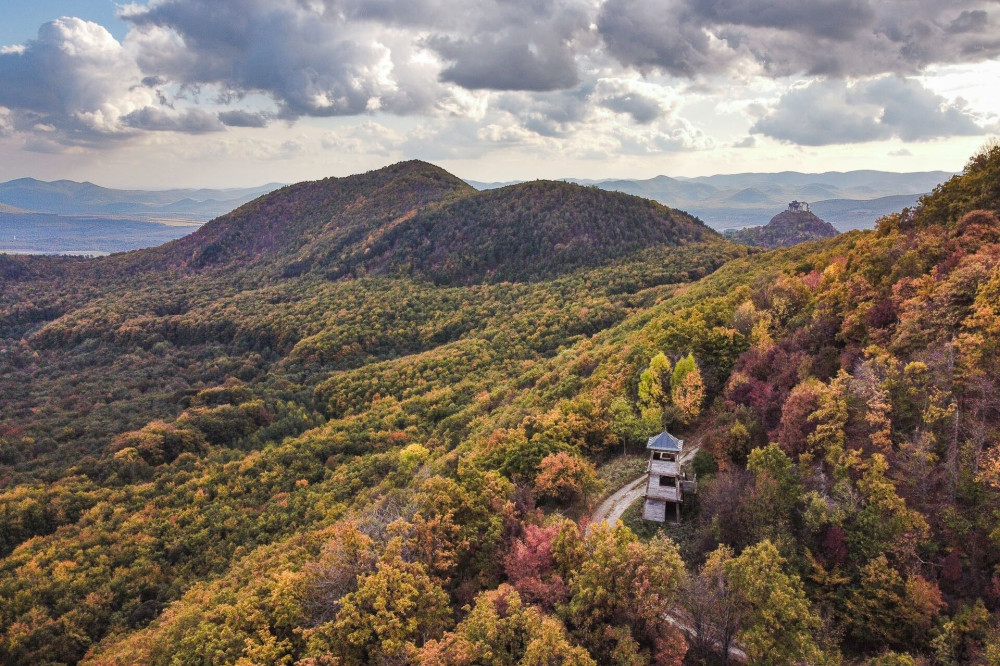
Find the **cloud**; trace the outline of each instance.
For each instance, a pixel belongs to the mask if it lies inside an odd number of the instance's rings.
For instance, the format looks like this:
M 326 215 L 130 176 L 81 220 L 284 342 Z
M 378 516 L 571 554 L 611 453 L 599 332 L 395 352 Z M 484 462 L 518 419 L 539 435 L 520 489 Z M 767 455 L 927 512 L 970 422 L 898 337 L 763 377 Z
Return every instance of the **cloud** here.
M 160 82 L 143 75 L 132 53 L 100 25 L 74 18 L 61 18 L 41 26 L 37 37 L 18 49 L 7 49 L 0 57 L 0 105 L 7 106 L 10 129 L 38 135 L 28 147 L 37 152 L 57 152 L 62 147 L 75 145 L 96 146 L 113 143 L 145 131 L 173 131 L 198 133 L 223 129 L 214 113 L 198 109 L 176 110 L 164 102 L 162 92 L 153 89 Z
M 663 109 L 657 100 L 637 93 L 630 92 L 605 98 L 598 103 L 602 106 L 616 112 L 630 115 L 638 124 L 647 124 L 660 117 L 663 113 Z
M 191 109 L 178 113 L 167 109 L 152 107 L 144 107 L 123 117 L 124 123 L 130 127 L 150 131 L 170 131 L 190 133 L 202 133 L 223 130 L 223 124 L 216 115 L 200 109 Z
M 443 62 L 439 79 L 473 90 L 497 90 L 548 91 L 572 87 L 578 82 L 577 55 L 596 44 L 589 36 L 594 4 L 593 0 L 467 0 L 461 3 L 438 0 L 341 0 L 333 4 L 352 22 L 365 21 L 408 30 L 417 37 L 418 44 L 435 52 Z
M 252 112 L 239 109 L 219 113 L 218 118 L 224 125 L 232 127 L 259 128 L 266 127 L 273 116 L 265 112 Z
M 480 134 L 481 124 L 464 119 L 439 120 L 431 123 L 422 123 L 407 134 L 404 141 L 400 145 L 400 150 L 406 155 L 419 159 L 434 161 L 454 159 L 478 159 L 483 157 L 493 145 L 493 141 L 484 141 L 484 136 Z
M 132 89 L 141 79 L 138 68 L 119 43 L 100 25 L 73 18 L 62 18 L 43 25 L 37 37 L 19 49 L 9 49 L 0 55 L 0 104 L 12 110 L 15 125 L 24 128 L 40 123 L 53 126 L 70 134 L 115 134 L 121 131 L 119 120 L 125 115 L 153 102 L 154 98 L 148 91 Z
M 579 81 L 576 58 L 578 51 L 586 45 L 591 20 L 582 4 L 558 0 L 537 0 L 523 3 L 498 2 L 478 2 L 479 16 L 462 27 L 460 35 L 434 35 L 424 42 L 448 63 L 440 78 L 470 89 L 549 91 L 574 87 Z
M 874 25 L 875 14 L 868 0 L 812 0 L 805 2 L 798 0 L 696 0 L 687 3 L 688 8 L 708 22 L 717 25 L 734 25 L 785 30 L 808 35 L 838 40 L 851 39 L 861 31 Z
M 544 40 L 534 41 L 530 35 L 484 35 L 471 39 L 458 39 L 439 37 L 428 40 L 427 44 L 451 64 L 441 72 L 441 79 L 471 89 L 549 91 L 570 88 L 579 83 L 573 53 L 557 40 Z
M 99 25 L 68 17 L 46 24 L 28 44 L 0 48 L 0 108 L 0 134 L 22 133 L 47 146 L 110 146 L 151 132 L 203 133 L 269 127 L 275 120 L 343 116 L 420 116 L 424 128 L 387 138 L 373 129 L 331 133 L 330 149 L 359 151 L 367 137 L 377 155 L 408 149 L 443 150 L 432 143 L 452 138 L 462 144 L 454 154 L 472 154 L 475 141 L 487 146 L 561 146 L 578 139 L 588 153 L 692 150 L 712 145 L 702 128 L 712 121 L 679 119 L 678 108 L 696 114 L 697 101 L 736 87 L 762 90 L 760 97 L 773 98 L 790 76 L 813 78 L 758 111 L 749 122 L 739 112 L 732 115 L 756 133 L 803 145 L 880 140 L 887 137 L 914 140 L 981 132 L 982 119 L 899 76 L 910 76 L 936 64 L 975 62 L 1000 57 L 997 0 L 689 0 L 168 0 L 122 5 L 120 15 L 131 27 L 121 43 Z M 746 126 L 725 128 L 727 145 L 743 135 Z M 752 146 L 752 136 L 735 145 Z
M 715 143 L 701 131 L 690 123 L 682 119 L 669 119 L 644 127 L 616 127 L 614 131 L 609 133 L 619 144 L 608 153 L 609 157 L 616 155 L 650 155 L 712 149 Z
M 975 33 L 980 33 L 985 32 L 989 24 L 989 20 L 987 12 L 983 10 L 966 10 L 953 19 L 947 28 L 947 32 L 954 34 Z
M 380 124 L 370 120 L 366 120 L 361 124 L 326 133 L 321 140 L 321 145 L 325 149 L 344 154 L 363 154 L 383 156 L 388 156 L 396 152 L 404 140 L 398 133 Z
M 11 111 L 5 107 L 0 107 L 0 137 L 5 137 L 11 135 L 13 132 L 13 121 Z
M 548 137 L 561 137 L 569 135 L 576 129 L 576 125 L 586 119 L 591 109 L 588 102 L 593 84 L 571 91 L 562 91 L 539 94 L 530 94 L 522 92 L 500 94 L 494 99 L 492 107 L 509 114 L 523 127 L 541 136 Z
M 663 88 L 626 78 L 604 78 L 598 80 L 590 100 L 599 106 L 619 114 L 625 114 L 641 125 L 647 125 L 664 116 L 671 110 L 673 100 L 665 97 Z
M 391 48 L 369 29 L 348 25 L 341 16 L 292 0 L 275 2 L 223 0 L 167 0 L 147 7 L 131 6 L 121 15 L 135 27 L 130 38 L 139 51 L 138 61 L 147 74 L 164 77 L 179 84 L 195 86 L 214 85 L 235 98 L 250 92 L 265 92 L 279 104 L 282 117 L 356 115 L 381 109 L 392 112 L 420 111 L 432 101 L 423 94 L 418 81 L 404 81 L 395 75 Z
M 1000 33 L 988 10 L 997 5 L 989 0 L 957 0 L 945 4 L 936 0 L 812 0 L 666 0 L 656 3 L 639 0 L 607 0 L 601 8 L 597 25 L 609 53 L 623 65 L 645 73 L 660 72 L 676 76 L 694 77 L 715 74 L 725 70 L 755 68 L 762 74 L 777 78 L 798 74 L 856 77 L 893 73 L 904 75 L 918 73 L 930 65 L 986 61 L 1000 56 Z
M 694 16 L 682 2 L 673 0 L 663 3 L 653 3 L 642 0 L 606 0 L 600 11 L 597 26 L 608 50 L 622 65 L 634 67 L 644 74 L 656 70 L 676 76 L 692 77 L 701 74 L 721 72 L 731 59 L 731 55 L 712 48 L 711 38 L 702 21 L 693 20 Z
M 985 132 L 968 112 L 922 86 L 919 82 L 894 76 L 886 76 L 849 84 L 839 79 L 823 80 L 795 88 L 785 94 L 769 112 L 755 123 L 751 132 L 794 144 L 810 146 L 856 143 L 898 138 L 908 141 L 921 141 L 951 136 L 978 135 Z
M 586 0 L 537 0 L 520 4 L 505 0 L 471 0 L 460 4 L 430 0 L 335 0 L 308 2 L 297 0 L 164 0 L 149 6 L 129 5 L 120 14 L 134 26 L 133 40 L 139 47 L 138 62 L 145 72 L 188 85 L 215 85 L 236 95 L 257 91 L 269 94 L 281 108 L 283 117 L 357 115 L 380 111 L 396 114 L 430 114 L 450 93 L 445 83 L 471 90 L 553 90 L 573 87 L 578 81 L 575 55 L 584 43 L 590 24 Z

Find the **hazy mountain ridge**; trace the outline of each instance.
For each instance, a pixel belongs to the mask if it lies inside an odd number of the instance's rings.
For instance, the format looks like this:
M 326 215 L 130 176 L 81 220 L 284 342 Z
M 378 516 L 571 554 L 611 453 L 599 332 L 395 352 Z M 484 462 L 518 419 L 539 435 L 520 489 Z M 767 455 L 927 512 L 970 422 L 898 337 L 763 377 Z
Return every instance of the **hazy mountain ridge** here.
M 167 216 L 183 216 L 195 220 L 205 221 L 229 212 L 240 205 L 282 186 L 274 183 L 249 188 L 209 189 L 127 190 L 101 187 L 92 183 L 63 180 L 49 182 L 27 178 L 0 183 L 0 203 L 11 205 L 26 211 L 64 215 L 114 216 L 125 215 L 148 217 Z
M 63 180 L 51 182 L 23 178 L 0 184 L 0 252 L 76 253 L 89 252 L 100 254 L 138 249 L 162 244 L 188 234 L 201 223 L 229 212 L 243 204 L 281 186 L 272 184 L 252 188 L 145 190 L 123 190 L 100 187 L 92 183 Z
M 67 217 L 0 218 L 0 251 L 36 251 L 87 250 L 109 252 L 149 247 L 185 235 L 191 228 L 159 225 L 165 221 L 203 222 L 228 213 L 261 195 L 282 187 L 274 183 L 254 188 L 143 190 L 119 190 L 66 180 L 47 182 L 26 178 L 0 184 L 0 212 L 23 215 L 42 213 Z M 872 227 L 878 217 L 916 204 L 918 197 L 949 176 L 945 171 L 902 174 L 872 171 L 807 174 L 795 172 L 734 174 L 692 178 L 660 176 L 644 180 L 610 179 L 566 179 L 566 181 L 639 196 L 692 214 L 717 231 L 766 224 L 775 209 L 792 200 L 809 201 L 817 213 L 840 231 Z M 517 182 L 489 183 L 467 180 L 477 190 L 497 189 Z M 39 229 L 29 230 L 34 221 L 40 223 Z M 86 239 L 85 247 L 79 247 L 79 239 Z M 20 242 L 12 242 L 15 234 Z
M 792 200 L 807 201 L 822 218 L 841 231 L 873 227 L 878 217 L 915 205 L 921 195 L 929 192 L 954 174 L 942 171 L 900 173 L 869 170 L 844 172 L 805 173 L 797 172 L 724 174 L 698 177 L 673 177 L 662 175 L 647 179 L 565 179 L 570 182 L 623 192 L 651 199 L 694 215 L 716 230 L 767 224 L 776 207 L 782 207 Z M 501 187 L 511 183 L 486 183 L 467 181 L 478 189 Z

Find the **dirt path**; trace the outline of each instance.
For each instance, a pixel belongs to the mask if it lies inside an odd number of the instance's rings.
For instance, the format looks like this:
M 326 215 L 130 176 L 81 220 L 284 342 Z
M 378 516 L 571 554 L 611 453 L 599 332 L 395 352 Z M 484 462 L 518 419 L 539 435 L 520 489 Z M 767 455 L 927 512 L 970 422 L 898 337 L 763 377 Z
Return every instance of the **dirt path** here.
M 644 472 L 640 477 L 630 482 L 603 501 L 593 513 L 590 524 L 594 525 L 606 521 L 613 526 L 622 516 L 629 506 L 643 496 L 647 477 Z

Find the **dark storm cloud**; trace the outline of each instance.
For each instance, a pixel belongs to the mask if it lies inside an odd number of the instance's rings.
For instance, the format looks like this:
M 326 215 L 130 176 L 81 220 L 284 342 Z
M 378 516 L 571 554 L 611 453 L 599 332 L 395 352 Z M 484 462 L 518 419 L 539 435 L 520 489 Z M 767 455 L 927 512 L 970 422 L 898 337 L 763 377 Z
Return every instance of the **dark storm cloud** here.
M 840 40 L 852 39 L 859 31 L 872 27 L 875 15 L 869 0 L 811 0 L 807 2 L 800 0 L 694 0 L 686 3 L 690 10 L 711 23 L 747 26 L 795 31 L 814 36 Z
M 709 35 L 701 24 L 681 2 L 648 2 L 644 0 L 609 0 L 602 6 L 598 19 L 598 29 L 610 54 L 625 66 L 633 66 L 643 72 L 658 70 L 677 76 L 693 76 L 721 71 L 730 59 L 728 55 L 711 49 Z
M 527 36 L 513 35 L 498 37 L 490 35 L 468 40 L 455 40 L 448 38 L 437 38 L 428 40 L 428 44 L 444 58 L 453 63 L 441 72 L 442 80 L 452 82 L 469 89 L 548 91 L 570 88 L 579 83 L 573 54 L 558 44 L 532 42 Z
M 840 80 L 820 81 L 791 91 L 782 97 L 776 106 L 753 126 L 752 132 L 795 144 L 813 146 L 853 143 L 898 138 L 908 141 L 918 141 L 950 136 L 983 134 L 984 130 L 970 115 L 914 81 L 892 76 L 860 82 L 850 86 Z
M 935 0 L 814 0 L 661 0 L 653 3 L 640 0 L 606 0 L 599 13 L 598 27 L 609 53 L 622 64 L 646 73 L 653 71 L 688 77 L 717 73 L 735 59 L 755 60 L 765 73 L 776 77 L 800 74 L 839 76 L 866 76 L 889 73 L 912 74 L 934 64 L 984 61 L 1000 56 L 1000 42 L 988 9 L 997 5 L 986 0 L 958 0 L 946 3 Z

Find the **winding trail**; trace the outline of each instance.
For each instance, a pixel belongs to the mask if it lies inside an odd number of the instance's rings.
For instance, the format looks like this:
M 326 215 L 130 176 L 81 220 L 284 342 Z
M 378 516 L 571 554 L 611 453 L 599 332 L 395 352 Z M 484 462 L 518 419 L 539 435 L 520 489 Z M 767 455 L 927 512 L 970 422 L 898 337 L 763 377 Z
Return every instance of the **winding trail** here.
M 643 473 L 640 477 L 630 482 L 607 498 L 600 504 L 592 515 L 590 525 L 594 525 L 606 521 L 613 526 L 633 503 L 644 495 L 647 474 Z

